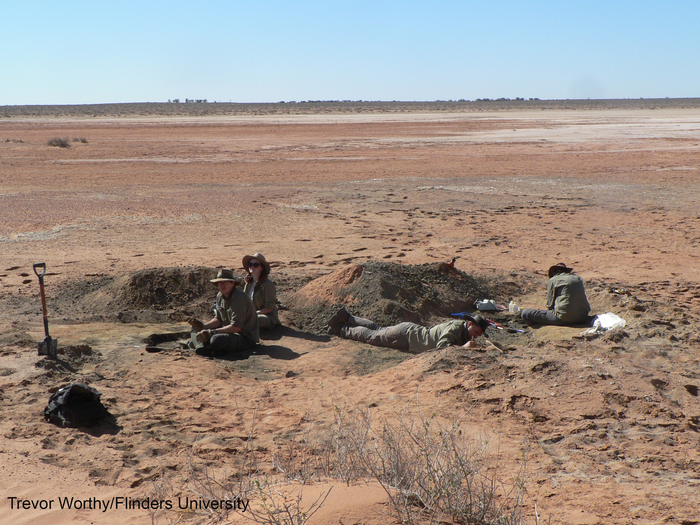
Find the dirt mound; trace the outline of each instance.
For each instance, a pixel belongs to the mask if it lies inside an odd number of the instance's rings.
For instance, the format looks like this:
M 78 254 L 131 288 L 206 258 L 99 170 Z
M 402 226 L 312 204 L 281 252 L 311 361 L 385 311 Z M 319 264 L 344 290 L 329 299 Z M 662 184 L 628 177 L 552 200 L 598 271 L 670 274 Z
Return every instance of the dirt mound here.
M 65 314 L 70 308 L 72 314 L 81 313 L 83 320 L 99 319 L 126 322 L 161 322 L 179 319 L 189 313 L 197 315 L 205 314 L 210 308 L 216 294 L 216 290 L 210 281 L 216 275 L 216 270 L 204 267 L 177 267 L 173 268 L 153 268 L 136 271 L 116 278 L 99 278 L 74 284 L 62 290 L 56 300 L 56 308 Z
M 290 297 L 289 303 L 288 322 L 305 330 L 320 333 L 325 332 L 328 320 L 340 305 L 347 305 L 352 313 L 371 319 L 384 326 L 406 321 L 427 325 L 433 324 L 455 312 L 473 311 L 474 300 L 482 298 L 498 298 L 501 294 L 484 279 L 471 276 L 444 263 L 435 263 L 416 265 L 405 265 L 388 262 L 369 261 L 342 269 L 312 281 Z

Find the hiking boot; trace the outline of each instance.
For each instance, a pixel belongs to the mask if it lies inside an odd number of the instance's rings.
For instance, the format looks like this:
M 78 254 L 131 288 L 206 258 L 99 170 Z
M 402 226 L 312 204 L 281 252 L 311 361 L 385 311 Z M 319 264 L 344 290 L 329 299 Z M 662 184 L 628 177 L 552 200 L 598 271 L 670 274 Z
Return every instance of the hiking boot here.
M 341 307 L 331 318 L 328 323 L 328 333 L 332 335 L 339 335 L 341 329 L 347 322 L 350 316 L 350 314 L 345 307 Z

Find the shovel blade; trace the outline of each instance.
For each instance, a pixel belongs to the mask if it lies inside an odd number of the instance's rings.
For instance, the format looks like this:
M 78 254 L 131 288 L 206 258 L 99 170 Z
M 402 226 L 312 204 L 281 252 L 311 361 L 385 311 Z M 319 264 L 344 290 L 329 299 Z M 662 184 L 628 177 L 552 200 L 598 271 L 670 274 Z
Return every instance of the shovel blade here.
M 38 355 L 45 355 L 49 357 L 54 360 L 58 359 L 57 358 L 57 340 L 50 337 L 47 337 L 44 341 L 39 343 L 38 350 Z

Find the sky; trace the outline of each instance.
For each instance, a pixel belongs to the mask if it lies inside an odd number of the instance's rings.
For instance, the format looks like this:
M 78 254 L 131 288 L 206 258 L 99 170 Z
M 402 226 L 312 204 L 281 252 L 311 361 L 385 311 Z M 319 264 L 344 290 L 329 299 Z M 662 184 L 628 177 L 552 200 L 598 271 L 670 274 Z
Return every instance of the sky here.
M 288 0 L 210 1 L 162 0 L 17 1 L 3 0 L 0 12 L 0 106 L 145 102 L 193 99 L 223 102 L 267 102 L 315 100 L 418 101 L 513 98 L 568 99 L 700 97 L 700 0 L 558 1 L 444 0 Z

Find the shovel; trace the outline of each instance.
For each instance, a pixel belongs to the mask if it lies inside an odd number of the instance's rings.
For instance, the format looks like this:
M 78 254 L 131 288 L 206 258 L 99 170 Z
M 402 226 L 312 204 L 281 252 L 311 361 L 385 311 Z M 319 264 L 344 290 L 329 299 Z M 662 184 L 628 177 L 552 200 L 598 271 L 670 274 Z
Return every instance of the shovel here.
M 47 310 L 43 279 L 46 272 L 46 262 L 42 263 L 37 263 L 33 265 L 33 269 L 39 280 L 42 303 L 44 328 L 45 332 L 45 337 L 44 341 L 39 343 L 38 350 L 38 355 L 46 355 L 53 360 L 57 360 L 57 339 L 52 339 L 49 334 Z M 38 272 L 37 268 L 43 268 L 41 273 Z

